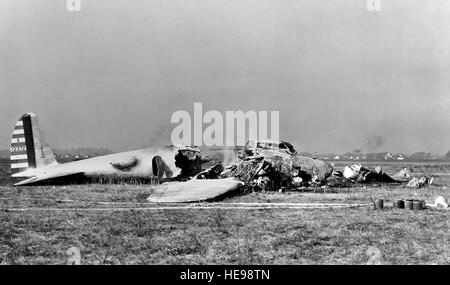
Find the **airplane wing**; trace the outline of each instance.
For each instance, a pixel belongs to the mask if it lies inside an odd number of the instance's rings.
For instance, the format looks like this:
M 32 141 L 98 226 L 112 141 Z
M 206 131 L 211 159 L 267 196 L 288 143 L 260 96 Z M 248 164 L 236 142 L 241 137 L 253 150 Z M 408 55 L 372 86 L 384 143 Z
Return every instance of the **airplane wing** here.
M 14 186 L 20 186 L 27 185 L 31 184 L 48 180 L 58 179 L 65 178 L 70 178 L 76 176 L 82 175 L 85 173 L 83 172 L 78 172 L 76 173 L 60 173 L 56 174 L 54 173 L 41 175 L 32 177 L 14 184 Z
M 159 202 L 164 203 L 193 202 L 211 200 L 227 193 L 238 189 L 244 185 L 244 183 L 233 178 L 227 178 L 223 179 L 193 179 L 183 182 L 169 182 L 153 187 L 154 190 L 147 199 L 147 201 L 157 203 Z

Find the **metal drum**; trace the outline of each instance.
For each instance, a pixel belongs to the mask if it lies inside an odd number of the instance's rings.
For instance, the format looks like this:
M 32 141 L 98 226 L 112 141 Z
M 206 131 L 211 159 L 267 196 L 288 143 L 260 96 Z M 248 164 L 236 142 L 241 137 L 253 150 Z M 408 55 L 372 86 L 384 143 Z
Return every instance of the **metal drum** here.
M 425 209 L 423 207 L 423 201 L 421 200 L 414 200 L 413 203 L 413 209 L 416 210 L 421 210 Z
M 384 200 L 382 199 L 376 199 L 374 203 L 375 210 L 376 209 L 380 209 L 381 211 L 384 207 Z
M 422 208 L 425 209 L 426 209 L 426 201 L 425 200 L 421 200 L 422 204 Z
M 406 199 L 408 200 L 405 200 L 404 207 L 407 209 L 413 210 L 414 209 L 413 202 L 415 200 L 410 199 Z
M 405 208 L 405 201 L 402 199 L 397 199 L 399 200 L 395 200 L 393 203 L 393 206 L 394 208 L 403 209 Z

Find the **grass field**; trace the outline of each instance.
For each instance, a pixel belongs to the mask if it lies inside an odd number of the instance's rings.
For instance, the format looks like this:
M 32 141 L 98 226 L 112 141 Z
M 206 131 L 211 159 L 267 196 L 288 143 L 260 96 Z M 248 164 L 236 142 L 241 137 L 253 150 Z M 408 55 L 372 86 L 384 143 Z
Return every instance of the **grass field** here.
M 330 209 L 163 209 L 139 210 L 149 205 L 144 201 L 152 189 L 145 185 L 93 185 L 20 187 L 0 186 L 0 259 L 3 264 L 65 264 L 67 260 L 66 250 L 74 245 L 81 250 L 81 264 L 366 264 L 369 258 L 368 248 L 374 246 L 380 250 L 382 264 L 450 264 L 449 211 L 436 209 L 418 211 L 394 209 L 375 210 L 369 207 Z M 322 188 L 301 192 L 279 192 L 253 193 L 226 198 L 222 203 L 248 202 L 331 203 L 369 203 L 376 198 L 383 198 L 388 206 L 396 198 L 412 198 L 425 199 L 430 204 L 439 194 L 450 200 L 450 163 L 384 163 L 383 167 L 387 173 L 393 173 L 405 166 L 413 166 L 415 175 L 432 174 L 436 177 L 433 186 L 420 189 L 409 189 L 402 185 L 361 186 L 349 188 Z M 10 211 L 11 208 L 26 208 L 26 211 Z M 335 166 L 338 170 L 345 164 L 335 162 Z

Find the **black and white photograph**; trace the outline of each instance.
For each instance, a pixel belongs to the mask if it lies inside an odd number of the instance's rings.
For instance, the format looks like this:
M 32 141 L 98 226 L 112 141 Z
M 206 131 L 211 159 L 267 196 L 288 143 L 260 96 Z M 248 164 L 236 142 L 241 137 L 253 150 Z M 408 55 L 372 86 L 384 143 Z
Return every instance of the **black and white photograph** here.
M 277 281 L 276 265 L 450 265 L 450 0 L 95 0 L 0 0 L 0 265 L 177 265 L 170 276 L 174 281 L 193 280 L 205 283 L 239 280 Z

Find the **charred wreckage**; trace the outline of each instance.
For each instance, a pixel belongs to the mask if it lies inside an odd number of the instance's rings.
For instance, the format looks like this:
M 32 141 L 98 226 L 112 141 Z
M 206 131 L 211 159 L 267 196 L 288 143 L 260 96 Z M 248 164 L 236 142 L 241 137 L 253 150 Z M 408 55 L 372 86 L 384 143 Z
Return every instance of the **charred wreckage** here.
M 182 154 L 183 162 L 176 165 L 182 168 L 181 173 L 187 174 L 176 177 L 170 182 L 161 184 L 155 188 L 147 201 L 156 202 L 186 202 L 204 200 L 211 198 L 216 198 L 229 192 L 239 189 L 244 193 L 256 191 L 276 191 L 299 190 L 336 187 L 343 188 L 368 183 L 408 183 L 408 187 L 419 188 L 433 183 L 433 177 L 413 178 L 411 169 L 405 168 L 392 175 L 386 174 L 380 165 L 373 169 L 357 164 L 344 167 L 343 171 L 335 171 L 332 164 L 318 159 L 299 155 L 290 143 L 283 141 L 250 141 L 244 146 L 234 148 L 235 156 L 233 161 L 228 162 L 218 161 L 205 170 L 200 171 L 202 163 L 206 162 L 205 158 L 200 159 L 200 152 L 196 152 L 191 155 Z
M 273 141 L 250 141 L 243 147 L 235 147 L 237 159 L 225 168 L 219 163 L 209 170 L 216 174 L 215 178 L 224 177 L 234 177 L 246 183 L 247 187 L 257 190 L 279 190 L 285 189 L 289 190 L 301 188 L 316 187 L 348 187 L 355 184 L 362 183 L 408 183 L 408 187 L 418 188 L 426 185 L 430 185 L 433 181 L 433 176 L 426 176 L 419 178 L 412 177 L 413 170 L 409 168 L 405 168 L 390 176 L 384 172 L 381 166 L 378 166 L 373 169 L 357 164 L 344 167 L 343 171 L 334 170 L 333 164 L 314 158 L 299 155 L 290 143 L 283 141 L 279 142 Z M 224 171 L 219 173 L 217 169 L 224 168 Z M 207 178 L 212 178 L 211 174 Z

